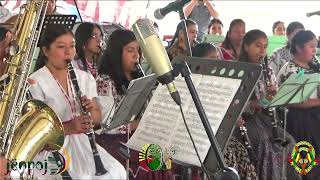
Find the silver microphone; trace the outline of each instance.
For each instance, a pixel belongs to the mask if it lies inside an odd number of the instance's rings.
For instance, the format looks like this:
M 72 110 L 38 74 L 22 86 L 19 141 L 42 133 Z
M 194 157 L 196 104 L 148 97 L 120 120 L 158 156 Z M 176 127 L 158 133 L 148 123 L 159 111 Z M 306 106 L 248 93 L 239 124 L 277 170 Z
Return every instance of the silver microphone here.
M 320 15 L 320 11 L 314 11 L 316 12 L 307 13 L 306 16 L 309 17 L 315 15 Z
M 133 24 L 132 29 L 139 43 L 141 49 L 144 56 L 151 66 L 156 75 L 159 82 L 166 85 L 169 91 L 171 96 L 178 105 L 182 104 L 179 94 L 175 85 L 173 81 L 174 77 L 172 71 L 172 67 L 169 58 L 165 49 L 162 44 L 162 43 L 157 34 L 152 22 L 148 19 L 139 19 Z

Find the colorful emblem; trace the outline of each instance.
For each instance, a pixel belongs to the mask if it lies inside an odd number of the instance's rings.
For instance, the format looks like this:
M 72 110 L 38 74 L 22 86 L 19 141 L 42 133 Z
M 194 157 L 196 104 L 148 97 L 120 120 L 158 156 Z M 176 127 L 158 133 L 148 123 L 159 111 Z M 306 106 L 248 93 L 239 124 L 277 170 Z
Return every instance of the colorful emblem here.
M 155 144 L 145 144 L 139 153 L 139 165 L 145 169 L 148 170 L 156 171 L 159 170 L 164 170 L 171 169 L 172 165 L 172 156 L 174 155 L 175 151 L 172 150 L 172 148 L 168 151 L 166 148 L 163 152 L 162 149 L 159 145 Z
M 307 173 L 311 171 L 312 168 L 318 164 L 318 161 L 315 156 L 315 151 L 313 147 L 309 142 L 305 141 L 301 141 L 297 143 L 293 149 L 291 156 L 291 159 L 289 159 L 289 163 L 294 167 L 296 171 L 302 175 L 306 175 Z

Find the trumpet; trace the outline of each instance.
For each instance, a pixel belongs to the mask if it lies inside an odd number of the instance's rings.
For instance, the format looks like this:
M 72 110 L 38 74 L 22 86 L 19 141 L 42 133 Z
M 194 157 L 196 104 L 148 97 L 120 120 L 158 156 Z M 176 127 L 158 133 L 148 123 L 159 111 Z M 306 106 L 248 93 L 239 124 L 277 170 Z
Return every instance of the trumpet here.
M 96 171 L 95 175 L 98 176 L 100 176 L 107 173 L 108 172 L 104 167 L 100 156 L 96 146 L 95 137 L 93 129 L 91 129 L 90 132 L 87 133 L 90 143 L 93 154 L 95 165 Z M 79 86 L 76 74 L 72 65 L 71 60 L 67 60 L 68 66 L 68 72 L 70 76 L 72 83 L 73 86 L 76 93 L 76 99 L 80 107 L 81 114 L 84 115 L 90 115 L 89 112 L 85 111 L 85 107 L 84 107 L 81 99 L 82 95 L 82 93 Z

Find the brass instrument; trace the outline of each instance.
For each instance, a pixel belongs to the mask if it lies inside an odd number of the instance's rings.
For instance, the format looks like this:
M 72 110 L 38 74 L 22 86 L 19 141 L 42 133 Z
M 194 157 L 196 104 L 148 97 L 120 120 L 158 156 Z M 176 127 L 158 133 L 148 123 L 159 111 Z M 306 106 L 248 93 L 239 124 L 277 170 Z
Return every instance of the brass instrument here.
M 56 150 L 63 145 L 64 135 L 63 127 L 61 121 L 53 110 L 43 102 L 36 100 L 30 100 L 25 103 L 26 99 L 26 93 L 28 88 L 27 84 L 27 80 L 31 67 L 33 54 L 39 38 L 40 32 L 45 15 L 47 5 L 47 1 L 39 0 L 27 0 L 26 4 L 22 6 L 13 30 L 13 36 L 12 45 L 10 48 L 10 56 L 6 62 L 5 75 L 9 77 L 9 81 L 4 85 L 0 102 L 0 153 L 5 154 L 6 159 L 20 161 L 31 161 L 39 151 L 46 147 L 47 150 Z

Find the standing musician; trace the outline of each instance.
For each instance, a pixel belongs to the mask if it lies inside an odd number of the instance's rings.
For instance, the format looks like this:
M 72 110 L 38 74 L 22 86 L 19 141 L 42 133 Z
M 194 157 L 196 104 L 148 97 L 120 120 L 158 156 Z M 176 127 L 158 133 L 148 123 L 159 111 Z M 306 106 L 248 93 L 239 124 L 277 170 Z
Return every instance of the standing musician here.
M 282 143 L 278 143 L 273 142 L 272 119 L 264 108 L 263 99 L 270 99 L 269 95 L 273 96 L 277 89 L 275 77 L 270 68 L 266 66 L 266 68 L 270 69 L 267 80 L 264 76 L 257 84 L 254 94 L 246 106 L 246 111 L 241 115 L 245 121 L 245 124 L 248 136 L 252 144 L 252 150 L 253 154 L 249 154 L 251 159 L 257 170 L 259 180 L 276 180 L 282 177 L 282 157 L 283 147 L 286 151 L 286 155 L 291 154 L 295 141 L 288 133 L 288 138 L 291 143 L 284 147 Z M 251 30 L 244 36 L 239 61 L 258 64 L 265 58 L 268 41 L 266 34 L 259 30 Z M 288 179 L 292 180 L 301 178 L 293 168 L 287 168 L 287 171 L 285 175 Z M 236 133 L 236 137 L 240 138 L 242 136 Z M 270 82 L 270 84 L 265 84 L 266 80 Z
M 73 59 L 75 55 L 75 40 L 72 31 L 62 25 L 56 25 L 49 25 L 44 32 L 40 42 L 41 50 L 41 54 L 38 61 L 44 61 L 45 65 L 31 75 L 29 81 L 31 84 L 30 91 L 35 99 L 41 100 L 50 106 L 62 120 L 65 132 L 65 140 L 62 148 L 66 149 L 69 153 L 71 157 L 71 163 L 67 170 L 72 179 L 126 179 L 126 173 L 124 167 L 101 147 L 97 145 L 97 148 L 102 160 L 103 165 L 108 172 L 100 176 L 95 176 L 95 165 L 92 151 L 88 137 L 86 133 L 90 132 L 94 125 L 98 125 L 101 120 L 101 113 L 96 101 L 97 94 L 96 87 L 96 83 L 94 79 L 91 75 L 80 70 L 74 69 L 78 78 L 78 82 L 81 92 L 83 92 L 82 101 L 85 110 L 92 115 L 80 115 L 80 106 L 76 101 L 76 93 L 71 80 L 68 74 L 67 62 Z M 35 159 L 42 160 L 48 156 L 49 152 L 43 151 L 37 155 Z M 42 176 L 39 172 L 35 172 L 35 176 Z M 67 156 L 61 152 L 65 158 Z
M 92 23 L 88 22 L 85 22 L 80 24 L 75 33 L 76 45 L 76 51 L 78 58 L 76 61 L 78 68 L 82 70 L 90 73 L 96 78 L 98 74 L 97 73 L 97 66 L 98 62 L 97 61 L 101 52 L 101 45 L 103 38 L 103 32 L 99 25 L 97 24 Z

